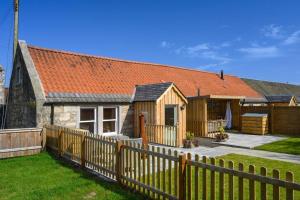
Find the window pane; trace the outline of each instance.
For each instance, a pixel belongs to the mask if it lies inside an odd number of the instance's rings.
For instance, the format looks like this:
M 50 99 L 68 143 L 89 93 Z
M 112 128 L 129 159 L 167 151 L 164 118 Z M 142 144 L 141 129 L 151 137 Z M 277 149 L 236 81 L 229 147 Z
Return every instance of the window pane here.
M 116 108 L 104 108 L 103 111 L 103 118 L 104 120 L 111 119 L 116 119 Z
M 87 122 L 85 123 L 80 123 L 80 129 L 88 130 L 89 132 L 94 133 L 94 122 Z
M 111 132 L 115 132 L 116 130 L 115 123 L 116 125 L 115 121 L 107 121 L 103 122 L 103 131 L 104 133 Z
M 80 114 L 80 121 L 85 121 L 94 120 L 95 115 L 94 111 L 95 113 L 95 109 L 91 108 L 92 109 L 81 109 Z
M 175 111 L 176 107 L 166 107 L 165 110 L 165 125 L 174 126 L 176 122 L 175 121 Z

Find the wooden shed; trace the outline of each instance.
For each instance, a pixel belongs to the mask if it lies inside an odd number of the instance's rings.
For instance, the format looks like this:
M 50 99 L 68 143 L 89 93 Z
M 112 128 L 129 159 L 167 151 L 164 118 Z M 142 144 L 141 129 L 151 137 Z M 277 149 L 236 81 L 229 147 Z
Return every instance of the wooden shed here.
M 242 132 L 245 133 L 256 134 L 263 135 L 268 133 L 268 114 L 254 113 L 246 113 L 242 115 Z
M 133 101 L 134 111 L 134 133 L 135 137 L 140 137 L 140 132 L 138 120 L 140 114 L 143 114 L 145 118 L 146 133 L 148 138 L 148 141 L 172 146 L 181 146 L 186 135 L 186 110 L 187 100 L 180 90 L 171 82 L 161 83 L 144 85 L 140 85 L 136 86 L 135 93 Z

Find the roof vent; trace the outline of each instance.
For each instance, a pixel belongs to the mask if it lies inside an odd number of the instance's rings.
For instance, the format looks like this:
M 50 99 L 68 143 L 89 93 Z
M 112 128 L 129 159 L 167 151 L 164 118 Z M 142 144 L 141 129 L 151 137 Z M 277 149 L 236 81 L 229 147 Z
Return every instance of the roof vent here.
M 197 91 L 197 96 L 200 96 L 200 88 L 198 88 Z
M 220 77 L 223 81 L 224 79 L 224 71 L 222 69 L 220 73 Z

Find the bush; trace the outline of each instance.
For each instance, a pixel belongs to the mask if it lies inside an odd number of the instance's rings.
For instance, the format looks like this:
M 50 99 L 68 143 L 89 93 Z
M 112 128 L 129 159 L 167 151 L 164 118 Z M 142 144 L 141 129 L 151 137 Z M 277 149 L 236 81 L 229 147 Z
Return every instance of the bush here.
M 194 133 L 190 132 L 186 132 L 186 140 L 193 140 L 194 138 Z

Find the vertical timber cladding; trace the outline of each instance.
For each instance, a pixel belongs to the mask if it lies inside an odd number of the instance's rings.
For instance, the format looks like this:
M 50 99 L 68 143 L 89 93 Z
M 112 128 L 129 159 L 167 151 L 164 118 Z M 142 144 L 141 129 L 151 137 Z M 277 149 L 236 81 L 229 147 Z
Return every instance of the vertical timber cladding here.
M 207 99 L 205 98 L 190 98 L 187 107 L 187 131 L 193 132 L 195 135 L 196 136 L 206 136 L 207 134 Z
M 175 88 L 173 85 L 172 87 L 167 90 L 158 100 L 156 103 L 156 114 L 157 112 L 156 119 L 156 124 L 164 125 L 165 123 L 165 106 L 168 105 L 175 105 L 177 106 L 178 116 L 178 133 L 179 145 L 180 147 L 183 143 L 183 139 L 185 139 L 186 135 L 186 110 L 187 108 L 186 103 L 183 98 L 178 92 Z
M 181 96 L 175 88 L 176 87 L 172 86 L 156 101 L 154 101 L 134 102 L 134 135 L 135 137 L 139 137 L 139 122 L 138 124 L 139 116 L 142 112 L 145 116 L 146 123 L 156 125 L 165 125 L 165 105 L 176 105 L 178 108 L 178 133 L 179 145 L 182 145 L 182 140 L 185 139 L 186 133 L 186 103 L 184 97 Z
M 275 106 L 272 115 L 273 113 L 273 119 L 272 124 L 274 129 L 274 133 L 277 134 L 285 134 L 289 135 L 300 136 L 300 107 L 292 106 Z
M 231 104 L 232 118 L 232 129 L 240 130 L 241 129 L 240 125 L 241 111 L 240 100 L 238 99 L 234 99 L 236 100 L 231 100 Z
M 139 137 L 139 115 L 143 113 L 147 124 L 156 124 L 156 102 L 152 101 L 147 101 L 143 102 L 134 102 L 134 137 Z

